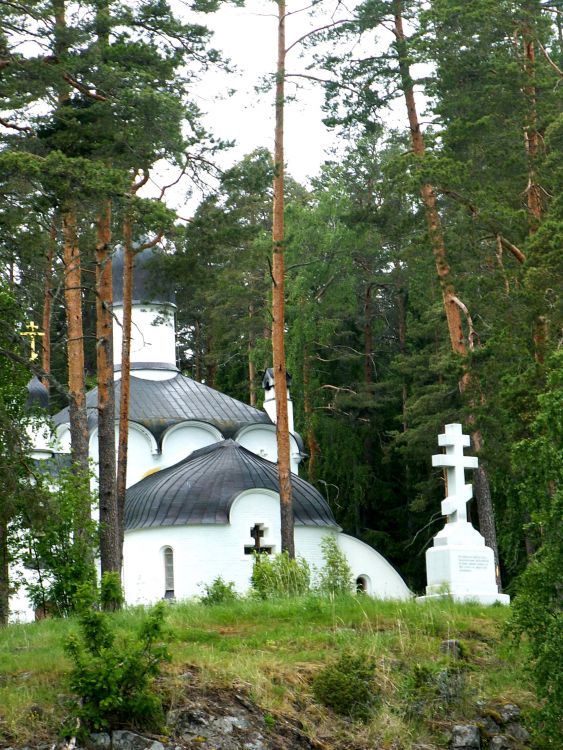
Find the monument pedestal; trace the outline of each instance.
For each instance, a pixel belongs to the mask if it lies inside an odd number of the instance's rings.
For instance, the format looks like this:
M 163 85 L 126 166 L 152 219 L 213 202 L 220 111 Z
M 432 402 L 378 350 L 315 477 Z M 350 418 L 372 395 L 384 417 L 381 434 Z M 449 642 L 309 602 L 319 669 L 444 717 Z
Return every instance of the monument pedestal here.
M 426 595 L 417 599 L 422 601 L 450 596 L 457 601 L 476 601 L 483 604 L 492 604 L 496 602 L 508 604 L 511 598 L 504 594 L 499 594 L 496 582 L 494 556 L 492 549 L 486 546 L 483 536 L 468 522 L 448 522 L 444 529 L 436 535 L 433 546 L 426 551 L 427 582 Z
M 465 483 L 465 469 L 478 467 L 478 458 L 464 455 L 464 448 L 470 445 L 470 437 L 463 434 L 461 424 L 447 424 L 444 433 L 438 436 L 439 445 L 446 448 L 446 454 L 437 454 L 432 457 L 432 466 L 447 468 L 446 497 L 441 506 L 442 514 L 448 517 L 444 528 L 434 537 L 433 546 L 426 551 L 427 582 L 426 595 L 418 598 L 419 601 L 449 596 L 458 601 L 474 601 L 484 604 L 509 603 L 511 597 L 499 593 L 496 581 L 494 554 L 492 549 L 486 546 L 484 538 L 467 520 L 467 502 L 472 498 L 472 485 Z

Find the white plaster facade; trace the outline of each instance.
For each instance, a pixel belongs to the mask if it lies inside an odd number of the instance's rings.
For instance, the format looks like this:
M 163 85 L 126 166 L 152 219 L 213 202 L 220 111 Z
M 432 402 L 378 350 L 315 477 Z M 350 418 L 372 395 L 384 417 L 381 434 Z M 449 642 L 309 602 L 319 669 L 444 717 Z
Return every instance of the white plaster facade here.
M 211 584 L 219 575 L 225 581 L 233 582 L 237 591 L 242 594 L 249 590 L 253 556 L 245 553 L 245 547 L 255 544 L 249 532 L 258 523 L 264 529 L 263 546 L 271 546 L 273 554 L 281 550 L 279 499 L 277 493 L 256 489 L 241 493 L 232 504 L 229 525 L 206 525 L 161 527 L 131 531 L 126 534 L 124 550 L 124 585 L 126 600 L 133 604 L 148 604 L 164 598 L 167 587 L 165 577 L 165 549 L 170 548 L 173 554 L 174 580 L 174 598 L 181 599 L 202 595 L 202 584 Z M 363 578 L 366 582 L 366 593 L 379 598 L 407 599 L 411 595 L 403 580 L 387 561 L 372 548 L 354 538 L 325 527 L 295 526 L 296 553 L 307 561 L 313 574 L 324 566 L 320 543 L 327 534 L 335 534 L 340 548 L 347 557 L 354 579 Z

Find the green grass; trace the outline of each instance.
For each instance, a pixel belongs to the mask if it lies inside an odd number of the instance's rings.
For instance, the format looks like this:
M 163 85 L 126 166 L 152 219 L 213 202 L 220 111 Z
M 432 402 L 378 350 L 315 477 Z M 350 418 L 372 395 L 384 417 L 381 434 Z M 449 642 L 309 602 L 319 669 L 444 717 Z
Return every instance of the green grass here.
M 306 597 L 279 601 L 240 600 L 228 605 L 205 606 L 188 602 L 171 605 L 167 622 L 173 658 L 160 685 L 169 703 L 176 705 L 181 701 L 182 673 L 196 669 L 198 685 L 243 689 L 269 716 L 281 713 L 300 719 L 310 735 L 330 744 L 352 732 L 356 747 L 377 743 L 382 747 L 408 748 L 419 742 L 439 747 L 445 727 L 460 718 L 470 719 L 475 700 L 513 700 L 525 708 L 534 702 L 520 659 L 508 650 L 500 631 L 509 613 L 506 608 L 456 604 L 447 600 L 422 604 L 378 601 L 363 597 L 347 597 L 335 600 Z M 78 627 L 74 621 L 51 620 L 27 625 L 14 625 L 0 632 L 0 745 L 22 745 L 56 736 L 65 718 L 67 691 L 65 675 L 70 667 L 62 647 L 65 637 Z M 373 720 L 360 726 L 338 718 L 313 700 L 311 684 L 313 676 L 344 651 L 369 655 L 377 665 L 377 681 L 382 700 Z M 463 694 L 445 706 L 429 687 L 413 687 L 413 671 L 418 664 L 420 674 L 448 674 L 455 664 L 438 649 L 442 640 L 455 637 L 463 643 Z M 115 627 L 125 633 L 137 628 L 145 611 L 140 607 L 112 615 Z

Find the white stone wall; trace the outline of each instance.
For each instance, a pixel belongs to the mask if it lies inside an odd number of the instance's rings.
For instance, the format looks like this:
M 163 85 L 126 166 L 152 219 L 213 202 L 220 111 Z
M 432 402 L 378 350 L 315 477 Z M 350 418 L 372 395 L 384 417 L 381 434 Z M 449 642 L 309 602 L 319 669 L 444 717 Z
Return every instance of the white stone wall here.
M 280 551 L 280 526 L 279 501 L 275 493 L 258 490 L 241 493 L 232 505 L 230 525 L 205 525 L 134 530 L 126 533 L 124 553 L 124 584 L 127 603 L 134 604 L 155 602 L 165 595 L 164 568 L 164 548 L 171 547 L 174 554 L 174 592 L 176 600 L 202 595 L 202 583 L 210 584 L 219 576 L 234 583 L 237 591 L 243 593 L 249 589 L 253 557 L 244 553 L 245 545 L 252 546 L 254 541 L 249 533 L 256 523 L 264 527 L 263 546 L 272 546 L 274 554 Z M 405 599 L 410 597 L 410 592 L 396 571 L 371 547 L 349 536 L 337 533 L 339 544 L 349 561 L 355 579 L 362 575 L 369 582 L 368 593 L 376 597 Z M 308 561 L 313 573 L 323 567 L 321 540 L 325 535 L 336 532 L 325 527 L 298 526 L 295 530 L 296 553 Z
M 366 593 L 377 598 L 404 599 L 409 599 L 412 595 L 402 578 L 386 559 L 370 546 L 351 536 L 340 533 L 338 537 L 339 546 L 346 556 L 350 565 L 355 580 L 361 577 L 366 580 Z

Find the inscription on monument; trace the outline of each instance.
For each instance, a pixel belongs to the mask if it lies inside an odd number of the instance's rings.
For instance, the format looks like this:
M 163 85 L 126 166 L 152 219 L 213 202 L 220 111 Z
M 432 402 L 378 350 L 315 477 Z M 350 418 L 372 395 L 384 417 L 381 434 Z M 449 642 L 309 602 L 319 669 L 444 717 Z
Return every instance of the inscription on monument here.
M 488 568 L 488 558 L 480 555 L 459 555 L 458 559 L 460 572 L 469 572 L 475 570 L 484 570 Z

